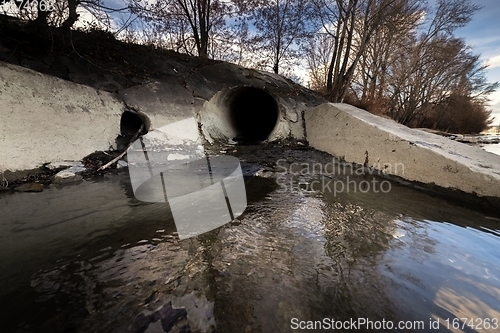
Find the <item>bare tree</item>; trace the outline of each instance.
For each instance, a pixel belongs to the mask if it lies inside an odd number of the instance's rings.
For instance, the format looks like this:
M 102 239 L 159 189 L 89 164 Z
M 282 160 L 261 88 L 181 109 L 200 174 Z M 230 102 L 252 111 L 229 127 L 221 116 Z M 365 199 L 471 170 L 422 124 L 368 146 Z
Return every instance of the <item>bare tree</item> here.
M 311 42 L 308 54 L 308 63 L 314 88 L 319 88 L 333 101 L 347 101 L 378 114 L 385 114 L 406 125 L 436 127 L 442 130 L 452 129 L 464 131 L 487 125 L 490 114 L 485 107 L 489 95 L 498 87 L 498 83 L 489 83 L 485 76 L 485 67 L 464 41 L 453 36 L 453 31 L 469 22 L 478 7 L 465 0 L 438 0 L 433 9 L 415 0 L 338 0 L 334 2 L 325 0 L 314 0 L 318 10 L 322 9 L 318 18 L 322 28 Z M 455 110 L 457 106 L 461 106 L 462 112 Z M 328 66 L 325 58 L 329 57 Z
M 61 26 L 68 29 L 72 28 L 79 18 L 78 9 L 83 9 L 90 13 L 99 23 L 111 29 L 111 20 L 110 16 L 115 13 L 128 11 L 128 7 L 124 5 L 120 7 L 110 7 L 106 5 L 103 0 L 65 0 L 61 1 L 45 0 L 24 0 L 21 2 L 17 2 L 19 9 L 18 16 L 23 19 L 29 20 L 35 23 L 40 27 L 44 27 L 53 26 L 57 27 Z M 11 0 L 6 1 L 10 2 Z
M 316 6 L 319 20 L 324 30 L 333 40 L 334 46 L 329 66 L 326 83 L 328 98 L 333 101 L 343 101 L 347 93 L 359 62 L 376 30 L 386 22 L 391 16 L 396 14 L 403 0 L 313 0 Z
M 474 55 L 463 40 L 453 37 L 453 31 L 467 23 L 478 8 L 467 1 L 452 1 L 438 0 L 435 13 L 428 24 L 428 28 L 426 32 L 417 36 L 417 32 L 407 38 L 406 42 L 392 62 L 391 76 L 388 91 L 390 98 L 390 117 L 405 125 L 418 124 L 424 116 L 427 109 L 433 105 L 439 104 L 453 93 L 457 95 L 464 96 L 475 102 L 484 104 L 485 97 L 497 88 L 497 83 L 487 83 L 484 74 L 485 66 L 481 65 L 478 55 Z
M 327 94 L 327 89 L 326 84 L 328 80 L 328 73 L 334 47 L 334 40 L 327 34 L 322 32 L 318 32 L 311 38 L 310 38 L 304 48 L 305 50 L 308 71 L 309 79 L 308 87 L 325 95 Z
M 231 3 L 219 0 L 158 0 L 154 2 L 143 3 L 138 0 L 131 0 L 129 5 L 131 9 L 145 19 L 151 21 L 155 21 L 157 25 L 162 26 L 166 31 L 176 32 L 179 38 L 176 42 L 181 47 L 189 54 L 193 45 L 198 56 L 207 58 L 209 54 L 209 46 L 211 34 L 216 26 L 221 27 L 225 25 L 225 20 L 230 12 Z
M 250 19 L 257 30 L 256 35 L 259 46 L 271 64 L 271 67 L 274 73 L 281 73 L 282 62 L 287 61 L 292 63 L 297 59 L 300 52 L 300 45 L 308 34 L 309 22 L 308 18 L 310 10 L 309 1 L 305 0 L 271 0 L 273 1 L 256 2 L 257 5 L 253 9 Z
M 412 35 L 420 24 L 421 20 L 424 15 L 424 8 L 421 1 L 417 0 L 408 0 L 396 3 L 393 7 L 394 12 L 374 31 L 373 36 L 368 43 L 365 52 L 361 55 L 358 66 L 355 71 L 355 75 L 351 84 L 352 95 L 357 101 L 351 101 L 366 108 L 375 113 L 383 114 L 387 105 L 385 95 L 391 70 L 391 65 L 404 49 L 404 45 L 407 40 L 407 36 Z
M 491 112 L 483 105 L 472 100 L 467 96 L 453 93 L 437 104 L 432 105 L 426 108 L 425 112 L 416 125 L 416 126 L 454 133 L 478 133 L 486 129 L 492 123 Z

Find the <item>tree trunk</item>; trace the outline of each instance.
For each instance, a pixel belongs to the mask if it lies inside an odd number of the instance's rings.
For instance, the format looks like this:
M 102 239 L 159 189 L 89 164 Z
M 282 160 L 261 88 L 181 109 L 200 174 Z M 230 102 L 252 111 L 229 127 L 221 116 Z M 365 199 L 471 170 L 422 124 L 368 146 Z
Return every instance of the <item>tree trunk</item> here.
M 198 0 L 197 4 L 198 16 L 199 27 L 200 35 L 198 41 L 199 45 L 198 46 L 198 52 L 200 57 L 204 58 L 208 58 L 208 52 L 210 21 L 209 23 L 210 18 L 209 14 L 210 8 L 210 0 Z
M 278 74 L 279 70 L 279 65 L 281 46 L 281 37 L 280 35 L 276 36 L 278 37 L 277 46 L 275 52 L 276 52 L 275 57 L 273 68 L 274 73 Z
M 37 17 L 35 21 L 36 25 L 43 28 L 47 28 L 48 26 L 48 16 L 50 13 L 47 8 L 42 9 L 39 1 L 37 8 Z
M 67 19 L 63 22 L 62 26 L 68 29 L 71 29 L 74 24 L 78 19 L 79 15 L 76 10 L 79 3 L 79 1 L 77 0 L 68 0 L 68 5 L 69 15 Z
M 203 58 L 208 58 L 208 32 L 202 32 L 199 49 L 199 56 Z

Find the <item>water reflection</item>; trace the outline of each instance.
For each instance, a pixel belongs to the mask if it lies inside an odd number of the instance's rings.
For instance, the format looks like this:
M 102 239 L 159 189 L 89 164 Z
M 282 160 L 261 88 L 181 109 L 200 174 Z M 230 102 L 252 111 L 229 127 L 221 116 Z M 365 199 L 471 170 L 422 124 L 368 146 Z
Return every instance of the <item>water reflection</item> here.
M 397 304 L 399 315 L 406 320 L 423 321 L 429 331 L 429 318 L 440 319 L 441 331 L 463 331 L 472 332 L 476 330 L 458 323 L 463 329 L 458 330 L 445 324 L 447 319 L 450 323 L 455 319 L 465 318 L 472 319 L 500 319 L 500 304 L 498 296 L 500 285 L 500 260 L 498 230 L 498 219 L 490 216 L 458 207 L 451 202 L 393 184 L 393 190 L 389 193 L 382 195 L 371 193 L 366 194 L 352 193 L 341 195 L 335 198 L 329 197 L 331 201 L 345 202 L 359 200 L 364 207 L 379 213 L 383 212 L 393 218 L 384 233 L 389 236 L 386 249 L 381 257 L 377 259 L 377 270 L 385 281 L 384 294 L 390 299 L 392 304 Z M 375 226 L 384 219 L 377 217 L 367 225 Z M 493 327 L 485 328 L 483 324 L 481 331 L 497 331 Z M 380 241 L 384 236 L 380 233 L 374 238 Z
M 500 242 L 497 218 L 457 206 L 453 203 L 394 183 L 389 193 L 281 192 L 274 179 L 252 178 L 246 181 L 248 208 L 236 221 L 193 239 L 179 241 L 168 206 L 160 204 L 143 204 L 134 200 L 124 173 L 107 179 L 43 192 L 35 195 L 19 194 L 0 196 L 3 215 L 1 224 L 2 302 L 2 326 L 13 332 L 160 332 L 166 330 L 200 332 L 291 332 L 291 318 L 306 320 L 365 318 L 372 320 L 423 320 L 427 332 L 430 318 L 441 320 L 441 331 L 447 331 L 443 321 L 458 318 L 500 318 Z M 331 162 L 323 154 L 312 151 L 269 151 L 262 154 L 319 162 Z M 288 175 L 293 182 L 313 180 L 315 176 Z
M 347 230 L 347 226 L 356 223 L 356 219 L 340 221 L 335 225 L 339 228 L 334 230 L 324 223 L 325 219 L 336 219 L 332 216 L 328 217 L 327 206 L 319 198 L 293 197 L 292 203 L 290 196 L 275 193 L 255 209 L 251 207 L 240 225 L 221 230 L 215 256 L 221 259 L 215 269 L 220 273 L 217 281 L 220 291 L 216 296 L 216 314 L 221 332 L 242 331 L 241 323 L 245 323 L 244 330 L 248 332 L 281 332 L 290 331 L 290 320 L 295 317 L 304 320 L 320 320 L 325 317 L 344 319 L 361 316 L 374 318 L 395 317 L 389 301 L 377 291 L 382 287 L 378 282 L 378 275 L 371 265 L 376 261 L 375 257 L 363 257 L 369 253 L 361 251 L 351 252 L 353 242 L 363 241 L 347 236 L 341 240 L 338 231 Z
M 398 288 L 391 290 L 392 297 L 402 305 L 405 316 L 424 320 L 440 318 L 441 323 L 462 318 L 476 319 L 499 318 L 500 314 L 499 294 L 500 282 L 498 278 L 500 273 L 497 237 L 474 229 L 460 227 L 452 224 L 407 219 L 398 223 L 401 237 L 394 241 L 399 246 L 394 246 L 385 254 L 382 268 Z M 421 303 L 427 304 L 424 308 Z M 470 329 L 464 331 L 476 331 Z M 485 331 L 497 331 L 492 329 Z

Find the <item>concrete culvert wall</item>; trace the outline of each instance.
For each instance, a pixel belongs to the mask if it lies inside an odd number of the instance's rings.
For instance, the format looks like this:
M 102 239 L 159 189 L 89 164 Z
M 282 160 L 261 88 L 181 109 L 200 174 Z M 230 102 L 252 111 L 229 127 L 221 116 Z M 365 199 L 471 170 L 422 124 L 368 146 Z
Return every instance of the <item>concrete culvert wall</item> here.
M 138 114 L 138 113 L 130 111 L 125 111 L 122 115 L 120 121 L 120 133 L 123 135 L 127 135 L 131 136 L 137 133 L 142 125 L 144 126 L 142 133 L 146 133 L 149 129 L 150 126 L 149 121 L 146 116 Z
M 201 124 L 203 133 L 209 141 L 226 141 L 233 140 L 239 143 L 249 143 L 256 142 L 271 141 L 279 137 L 284 137 L 288 133 L 282 133 L 281 126 L 279 126 L 280 118 L 280 110 L 279 105 L 274 96 L 262 89 L 244 86 L 225 89 L 216 94 L 210 101 L 205 104 L 204 108 L 200 111 L 198 120 Z

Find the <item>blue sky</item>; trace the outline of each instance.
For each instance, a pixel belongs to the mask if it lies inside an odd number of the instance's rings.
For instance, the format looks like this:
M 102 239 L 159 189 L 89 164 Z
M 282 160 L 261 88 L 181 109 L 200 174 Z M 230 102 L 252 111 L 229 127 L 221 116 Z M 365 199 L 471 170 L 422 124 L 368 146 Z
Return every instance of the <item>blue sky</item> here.
M 470 45 L 476 54 L 481 54 L 481 60 L 491 63 L 487 71 L 487 77 L 490 82 L 500 81 L 500 0 L 473 0 L 470 2 L 484 7 L 474 15 L 472 21 L 466 26 L 456 31 L 456 36 L 464 38 L 468 45 Z M 497 91 L 489 97 L 491 98 L 490 108 L 496 118 L 494 124 L 500 125 L 500 91 Z

